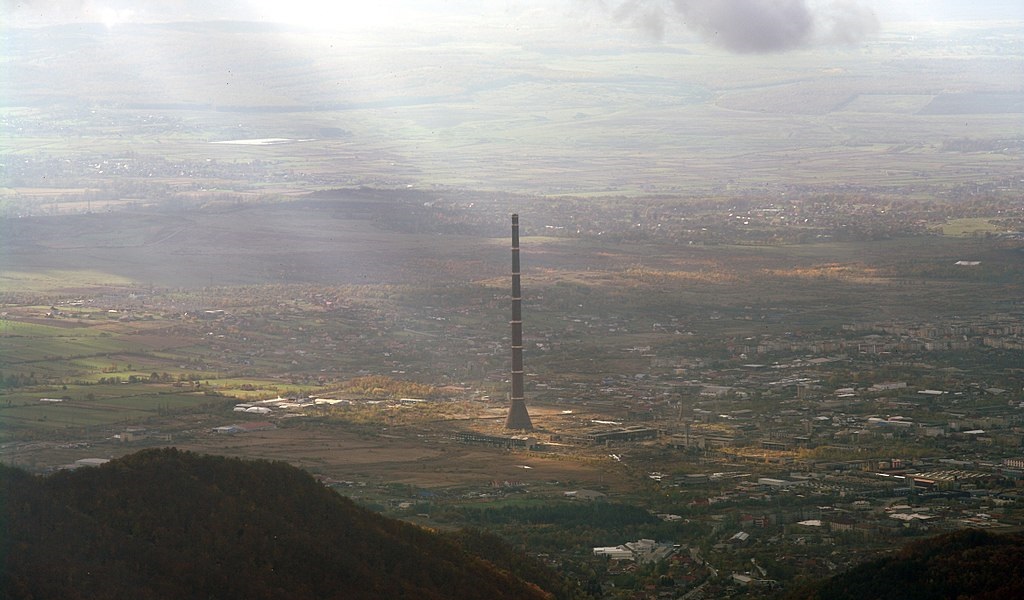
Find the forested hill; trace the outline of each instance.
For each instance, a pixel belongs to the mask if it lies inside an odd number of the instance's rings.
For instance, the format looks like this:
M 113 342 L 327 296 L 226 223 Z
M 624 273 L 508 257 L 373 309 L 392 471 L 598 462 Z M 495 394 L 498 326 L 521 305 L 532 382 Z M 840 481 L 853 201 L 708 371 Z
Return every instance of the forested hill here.
M 784 595 L 785 600 L 1017 600 L 1024 598 L 1024 534 L 996 534 L 979 530 L 962 530 L 909 544 L 898 553 L 863 564 L 846 572 Z
M 8 467 L 0 467 L 0 598 L 133 598 L 304 599 L 320 598 L 512 599 L 551 598 L 549 593 L 466 551 L 451 539 L 368 511 L 321 485 L 308 474 L 287 464 L 213 457 L 167 449 L 143 451 L 98 467 L 66 471 L 42 479 Z

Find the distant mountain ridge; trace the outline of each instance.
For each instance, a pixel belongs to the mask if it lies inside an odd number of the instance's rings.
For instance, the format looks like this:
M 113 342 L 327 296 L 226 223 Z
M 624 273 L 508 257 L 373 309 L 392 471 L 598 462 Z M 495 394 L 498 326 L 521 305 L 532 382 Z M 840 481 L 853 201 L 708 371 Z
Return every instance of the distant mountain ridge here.
M 554 596 L 469 552 L 451 539 L 404 522 L 392 520 L 362 508 L 320 484 L 308 474 L 287 464 L 206 456 L 169 449 L 143 451 L 96 468 L 81 469 L 39 478 L 9 467 L 0 467 L 0 598 L 204 598 L 287 599 L 343 598 L 347 600 L 390 598 L 445 599 L 542 599 Z

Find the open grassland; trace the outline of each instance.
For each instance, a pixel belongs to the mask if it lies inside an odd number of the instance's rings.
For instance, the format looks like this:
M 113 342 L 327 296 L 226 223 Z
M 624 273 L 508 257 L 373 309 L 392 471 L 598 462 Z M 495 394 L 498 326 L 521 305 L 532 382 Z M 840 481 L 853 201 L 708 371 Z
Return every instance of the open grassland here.
M 109 273 L 86 267 L 82 269 L 65 270 L 55 269 L 44 269 L 29 271 L 21 271 L 4 269 L 0 279 L 3 289 L 26 291 L 24 292 L 51 290 L 57 288 L 70 289 L 76 287 L 87 287 L 111 285 L 125 285 L 131 283 L 131 279 L 122 277 Z M 9 265 L 14 261 L 8 261 L 5 255 L 5 261 Z
M 983 235 L 989 233 L 993 234 L 998 233 L 1003 233 L 1005 228 L 996 223 L 993 219 L 987 218 L 965 218 L 953 220 L 944 225 L 942 229 L 943 234 L 949 236 L 960 236 L 958 237 Z
M 131 386 L 126 384 L 117 387 L 100 385 L 79 386 L 73 385 L 63 387 L 59 390 L 38 392 L 17 391 L 4 394 L 0 410 L 0 422 L 3 426 L 5 440 L 60 435 L 70 429 L 86 427 L 99 427 L 102 432 L 113 426 L 143 423 L 172 412 L 190 411 L 202 405 L 210 403 L 211 399 L 200 392 L 186 394 L 170 388 Z M 73 433 L 81 435 L 80 430 Z

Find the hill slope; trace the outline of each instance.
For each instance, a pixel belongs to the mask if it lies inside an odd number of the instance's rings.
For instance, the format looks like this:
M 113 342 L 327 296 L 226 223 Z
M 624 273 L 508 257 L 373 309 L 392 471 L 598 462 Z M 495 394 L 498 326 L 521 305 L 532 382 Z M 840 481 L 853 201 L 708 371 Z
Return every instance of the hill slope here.
M 1024 536 L 1017 534 L 1000 535 L 978 530 L 963 530 L 910 544 L 896 554 L 863 564 L 849 571 L 787 594 L 786 600 L 1004 600 L 1024 598 Z
M 0 597 L 39 598 L 346 598 L 447 598 L 545 598 L 551 596 L 434 533 L 366 511 L 319 484 L 306 473 L 282 463 L 250 462 L 163 449 L 140 452 L 97 468 L 58 473 L 43 480 L 6 467 L 0 468 L 0 507 L 4 507 L 0 527 Z

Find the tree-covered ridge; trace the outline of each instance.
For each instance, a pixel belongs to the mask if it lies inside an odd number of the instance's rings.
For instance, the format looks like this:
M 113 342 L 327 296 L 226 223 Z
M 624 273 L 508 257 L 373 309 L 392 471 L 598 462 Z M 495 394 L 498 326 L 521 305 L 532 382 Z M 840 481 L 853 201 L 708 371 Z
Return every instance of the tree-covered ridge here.
M 418 527 L 375 514 L 324 487 L 306 473 L 283 463 L 222 458 L 164 449 L 144 451 L 98 467 L 36 478 L 12 468 L 0 467 L 0 598 L 219 598 L 272 599 L 334 598 L 357 599 L 550 598 L 549 594 L 467 551 L 455 542 Z
M 847 572 L 785 595 L 788 600 L 1006 600 L 1024 598 L 1024 534 L 996 534 L 980 530 L 963 530 L 910 544 L 898 553 L 863 564 Z

